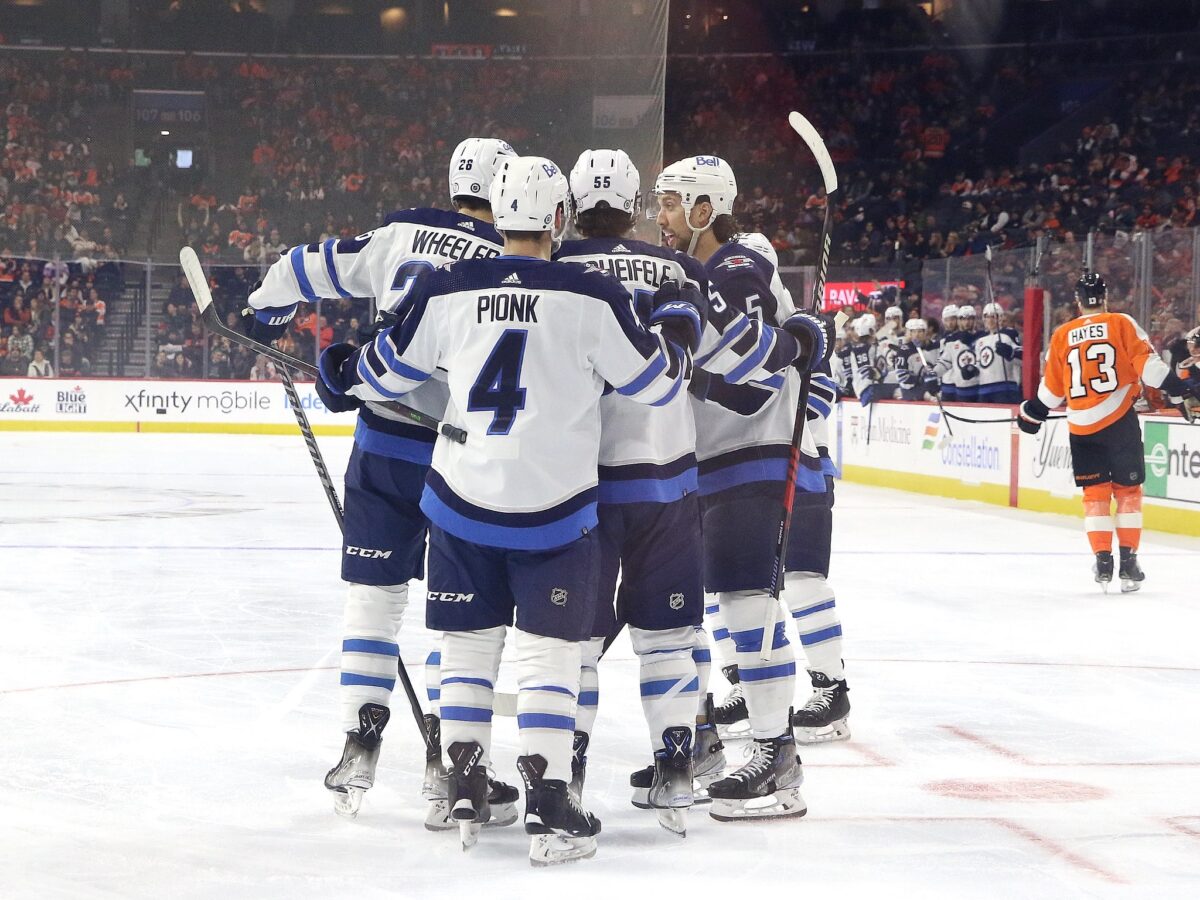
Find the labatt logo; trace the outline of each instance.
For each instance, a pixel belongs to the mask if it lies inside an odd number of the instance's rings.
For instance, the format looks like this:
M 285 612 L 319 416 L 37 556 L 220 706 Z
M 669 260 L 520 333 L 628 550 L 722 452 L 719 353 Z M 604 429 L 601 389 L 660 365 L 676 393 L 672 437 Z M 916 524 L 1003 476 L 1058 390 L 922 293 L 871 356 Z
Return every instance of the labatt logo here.
M 0 403 L 0 412 L 6 413 L 27 414 L 37 413 L 40 409 L 40 405 L 35 402 L 35 397 L 22 387 L 17 389 L 15 393 L 8 395 L 7 401 Z

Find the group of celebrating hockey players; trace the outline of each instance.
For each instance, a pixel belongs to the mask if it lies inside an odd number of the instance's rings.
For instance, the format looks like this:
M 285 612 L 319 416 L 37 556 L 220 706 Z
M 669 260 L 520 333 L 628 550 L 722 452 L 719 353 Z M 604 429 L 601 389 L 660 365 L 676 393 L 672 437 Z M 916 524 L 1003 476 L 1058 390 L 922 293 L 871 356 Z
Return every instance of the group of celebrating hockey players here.
M 594 855 L 601 823 L 583 804 L 587 756 L 599 700 L 599 659 L 625 626 L 639 663 L 641 700 L 650 735 L 650 764 L 630 775 L 633 805 L 653 810 L 662 826 L 684 835 L 687 808 L 702 801 L 719 822 L 804 815 L 798 742 L 846 739 L 849 705 L 835 597 L 828 584 L 833 488 L 825 425 L 838 391 L 829 369 L 835 338 L 828 318 L 797 311 L 777 272 L 775 253 L 761 235 L 738 234 L 732 214 L 737 187 L 730 165 L 716 156 L 694 156 L 665 167 L 654 186 L 661 246 L 632 238 L 643 198 L 637 170 L 622 150 L 584 151 L 567 178 L 550 159 L 518 155 L 502 141 L 472 137 L 458 145 L 448 167 L 452 210 L 404 209 L 364 236 L 293 248 L 272 266 L 250 297 L 250 335 L 265 343 L 280 337 L 300 302 L 329 297 L 374 297 L 381 317 L 359 346 L 334 344 L 321 357 L 317 389 L 330 411 L 359 413 L 346 483 L 342 577 L 348 582 L 341 663 L 343 755 L 324 780 L 340 813 L 354 816 L 374 778 L 400 655 L 396 641 L 413 579 L 426 579 L 426 626 L 442 636 L 426 667 L 433 713 L 425 716 L 427 828 L 457 830 L 468 847 L 483 826 L 515 823 L 518 791 L 493 775 L 490 733 L 506 631 L 514 631 L 519 758 L 532 863 L 542 865 Z M 802 373 L 812 376 L 782 596 L 805 653 L 813 690 L 794 712 L 796 664 L 779 604 L 768 590 Z M 463 441 L 408 423 L 384 404 L 396 400 L 467 433 Z M 733 689 L 718 708 L 707 691 L 711 659 L 707 623 Z M 754 740 L 745 765 L 728 767 L 718 726 Z
M 900 305 L 887 306 L 881 326 L 872 311 L 865 312 L 848 322 L 835 352 L 833 371 L 843 396 L 856 396 L 864 406 L 879 400 L 929 400 L 939 396 L 944 402 L 1013 404 L 1021 401 L 1021 371 L 1023 355 L 1020 333 L 1008 322 L 1008 315 L 998 302 L 987 302 L 982 309 L 982 329 L 973 304 L 947 304 L 942 311 L 939 337 L 925 319 L 912 315 L 906 321 Z

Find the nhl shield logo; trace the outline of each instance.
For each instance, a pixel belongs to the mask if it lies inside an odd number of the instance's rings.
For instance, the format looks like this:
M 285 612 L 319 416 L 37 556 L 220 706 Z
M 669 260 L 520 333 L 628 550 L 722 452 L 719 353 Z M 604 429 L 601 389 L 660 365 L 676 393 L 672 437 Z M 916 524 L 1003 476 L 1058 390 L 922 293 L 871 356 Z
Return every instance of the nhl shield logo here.
M 674 593 L 670 595 L 669 601 L 669 605 L 672 610 L 678 610 L 683 608 L 685 600 L 683 593 Z
M 567 601 L 568 593 L 566 589 L 560 588 L 552 588 L 550 595 L 550 600 L 554 605 L 565 606 Z

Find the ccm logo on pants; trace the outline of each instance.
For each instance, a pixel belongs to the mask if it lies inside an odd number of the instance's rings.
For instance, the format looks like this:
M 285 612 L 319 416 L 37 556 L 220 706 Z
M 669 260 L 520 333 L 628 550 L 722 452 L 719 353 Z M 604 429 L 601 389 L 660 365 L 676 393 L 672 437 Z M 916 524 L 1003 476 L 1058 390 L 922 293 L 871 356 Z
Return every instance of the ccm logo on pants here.
M 457 603 L 470 603 L 474 597 L 474 593 L 436 592 L 427 592 L 428 600 L 435 601 Z
M 381 550 L 370 548 L 363 548 L 351 546 L 346 546 L 345 551 L 346 555 L 357 556 L 370 559 L 386 559 L 390 558 L 392 550 Z

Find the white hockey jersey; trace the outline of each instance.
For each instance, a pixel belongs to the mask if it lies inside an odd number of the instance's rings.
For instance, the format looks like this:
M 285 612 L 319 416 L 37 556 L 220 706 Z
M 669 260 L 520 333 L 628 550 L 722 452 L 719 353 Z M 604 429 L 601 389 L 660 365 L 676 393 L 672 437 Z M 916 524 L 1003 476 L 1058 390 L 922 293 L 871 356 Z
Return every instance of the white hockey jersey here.
M 640 402 L 666 406 L 684 390 L 690 362 L 683 351 L 639 323 L 631 297 L 616 280 L 592 267 L 516 256 L 461 261 L 443 269 L 422 273 L 408 286 L 395 325 L 384 330 L 356 356 L 359 382 L 349 392 L 365 400 L 392 400 L 425 383 L 438 367 L 447 369 L 450 397 L 444 420 L 467 431 L 465 445 L 439 437 L 420 506 L 433 523 L 459 538 L 483 545 L 524 550 L 543 550 L 571 543 L 597 524 L 597 469 L 600 440 L 599 400 L 606 382 L 619 393 Z
M 491 224 L 447 210 L 416 208 L 390 213 L 387 225 L 351 239 L 330 239 L 321 243 L 295 247 L 270 267 L 260 287 L 252 293 L 248 301 L 255 310 L 271 309 L 288 321 L 295 313 L 298 300 L 374 297 L 380 313 L 392 313 L 404 298 L 418 274 L 456 260 L 496 257 L 501 252 L 502 240 Z M 436 435 L 432 430 L 411 424 L 379 406 L 370 403 L 360 412 L 354 440 L 364 451 L 426 465 L 430 464 Z M 449 395 L 444 378 L 433 378 L 407 396 L 404 404 L 438 419 L 443 418 Z
M 602 428 L 599 461 L 599 497 L 601 503 L 669 502 L 698 489 L 695 450 L 695 425 L 690 404 L 684 395 L 658 408 L 635 402 L 614 391 L 607 391 L 600 402 Z M 554 257 L 558 260 L 592 264 L 616 277 L 634 298 L 635 308 L 643 323 L 648 322 L 653 294 L 665 280 L 690 283 L 709 296 L 708 276 L 699 262 L 680 252 L 633 239 L 595 238 L 564 242 Z M 799 349 L 794 338 L 732 309 L 714 291 L 704 332 L 694 362 L 736 384 L 755 378 L 765 378 L 790 364 Z
M 1019 333 L 1013 328 L 1002 328 L 996 332 L 984 334 L 976 340 L 974 349 L 979 371 L 978 390 L 978 399 L 982 402 L 996 401 L 1005 402 L 1019 389 L 1023 356 L 1023 352 Z

